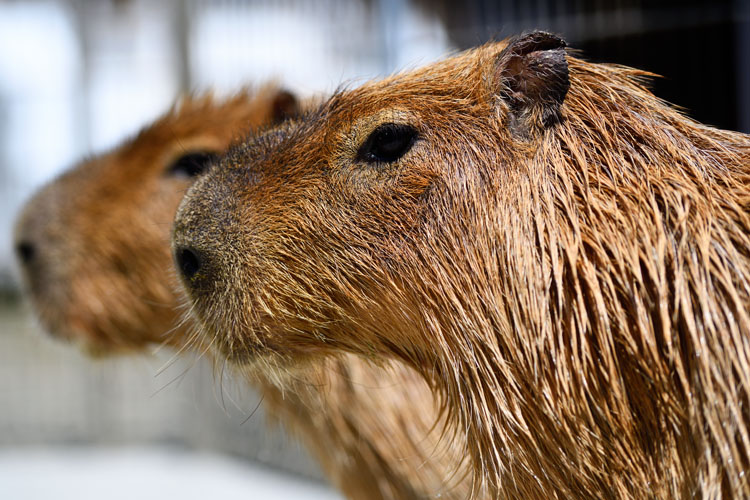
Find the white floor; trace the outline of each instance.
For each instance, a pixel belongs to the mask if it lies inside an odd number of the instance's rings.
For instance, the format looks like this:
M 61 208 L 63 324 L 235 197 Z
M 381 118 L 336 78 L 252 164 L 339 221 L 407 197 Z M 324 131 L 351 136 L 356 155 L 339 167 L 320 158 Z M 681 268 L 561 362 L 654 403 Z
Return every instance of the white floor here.
M 59 448 L 34 448 L 0 449 L 0 500 L 101 500 L 162 500 L 172 498 L 183 500 L 227 500 L 298 499 L 329 500 L 342 498 L 330 488 L 308 479 L 250 463 L 218 455 L 159 448 L 108 448 L 63 447 Z

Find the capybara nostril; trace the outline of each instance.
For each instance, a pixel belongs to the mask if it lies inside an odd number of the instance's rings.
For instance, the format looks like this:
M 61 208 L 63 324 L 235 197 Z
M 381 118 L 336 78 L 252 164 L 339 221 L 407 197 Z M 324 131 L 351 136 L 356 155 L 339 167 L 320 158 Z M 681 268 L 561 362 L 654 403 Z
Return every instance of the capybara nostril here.
M 34 258 L 36 253 L 36 249 L 34 245 L 27 241 L 21 241 L 16 246 L 16 252 L 19 259 L 24 265 L 29 265 Z
M 189 280 L 193 278 L 201 268 L 201 258 L 196 250 L 186 247 L 176 249 L 175 258 L 178 268 L 185 279 Z

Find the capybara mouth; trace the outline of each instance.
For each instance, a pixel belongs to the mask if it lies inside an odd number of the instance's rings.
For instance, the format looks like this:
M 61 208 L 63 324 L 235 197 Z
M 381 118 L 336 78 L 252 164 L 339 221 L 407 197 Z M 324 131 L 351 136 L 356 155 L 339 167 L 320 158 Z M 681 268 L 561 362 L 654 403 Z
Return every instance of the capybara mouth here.
M 278 357 L 279 353 L 278 349 L 272 344 L 255 340 L 250 340 L 236 333 L 220 335 L 213 336 L 215 339 L 214 344 L 221 357 L 225 359 L 232 365 L 245 368 L 252 368 L 258 365 L 260 361 L 267 358 Z
M 75 345 L 92 357 L 108 357 L 138 351 L 141 346 L 136 342 L 129 342 L 112 336 L 112 332 L 120 329 L 113 324 L 108 326 L 100 324 L 80 314 L 63 309 L 39 306 L 34 300 L 33 306 L 37 313 L 37 318 L 41 327 L 45 334 L 54 339 L 70 344 Z
M 95 328 L 91 328 L 81 321 L 73 320 L 62 320 L 58 317 L 54 317 L 49 313 L 43 314 L 39 313 L 38 318 L 43 332 L 50 337 L 58 341 L 77 346 L 90 355 L 96 357 L 102 357 L 113 353 L 121 348 L 110 342 L 102 341 L 101 336 L 95 333 Z
M 71 321 L 70 317 L 63 308 L 48 306 L 33 290 L 29 290 L 29 302 L 35 313 L 35 316 L 39 326 L 44 333 L 53 338 L 63 341 L 70 342 L 78 337 L 78 333 L 71 326 Z
M 232 365 L 245 368 L 252 368 L 261 365 L 263 360 L 276 359 L 276 360 L 297 358 L 302 354 L 287 346 L 282 347 L 279 343 L 284 333 L 280 331 L 270 331 L 267 325 L 260 322 L 253 325 L 243 325 L 242 329 L 214 321 L 204 321 L 199 311 L 193 311 L 196 318 L 202 326 L 198 332 L 198 342 L 207 346 Z
M 254 344 L 250 345 L 246 344 L 239 348 L 231 346 L 226 343 L 222 343 L 220 349 L 223 356 L 232 364 L 240 366 L 245 366 L 252 365 L 265 354 L 270 354 L 270 351 L 266 350 L 265 346 L 258 344 Z

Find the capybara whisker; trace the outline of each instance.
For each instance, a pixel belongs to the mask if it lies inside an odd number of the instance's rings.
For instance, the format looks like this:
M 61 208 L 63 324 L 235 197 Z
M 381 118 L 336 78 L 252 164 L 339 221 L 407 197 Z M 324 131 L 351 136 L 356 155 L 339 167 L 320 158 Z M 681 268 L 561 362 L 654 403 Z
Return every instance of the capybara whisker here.
M 180 383 L 185 377 L 190 370 L 195 364 L 194 361 L 177 375 L 165 383 L 160 387 L 151 393 L 150 397 L 152 398 L 160 393 L 167 388 L 176 383 L 178 387 Z
M 261 396 L 261 397 L 256 405 L 246 418 L 240 423 L 240 426 L 242 426 L 248 422 L 255 414 L 260 407 L 263 401 L 263 396 Z

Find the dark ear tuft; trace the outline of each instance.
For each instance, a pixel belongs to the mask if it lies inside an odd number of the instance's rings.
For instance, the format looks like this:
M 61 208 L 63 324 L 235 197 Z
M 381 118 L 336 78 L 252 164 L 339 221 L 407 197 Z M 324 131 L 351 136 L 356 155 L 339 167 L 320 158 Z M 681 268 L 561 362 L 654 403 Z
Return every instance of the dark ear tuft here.
M 299 107 L 299 103 L 295 95 L 288 91 L 284 90 L 279 90 L 273 99 L 272 106 L 272 123 L 278 123 L 284 120 L 298 115 L 300 110 Z
M 569 73 L 565 50 L 566 44 L 564 40 L 547 32 L 537 31 L 512 38 L 505 49 L 497 56 L 495 64 L 495 86 L 500 96 L 509 106 L 509 127 L 514 135 L 525 138 L 530 136 L 537 127 L 547 128 L 560 120 L 560 109 L 569 88 Z

